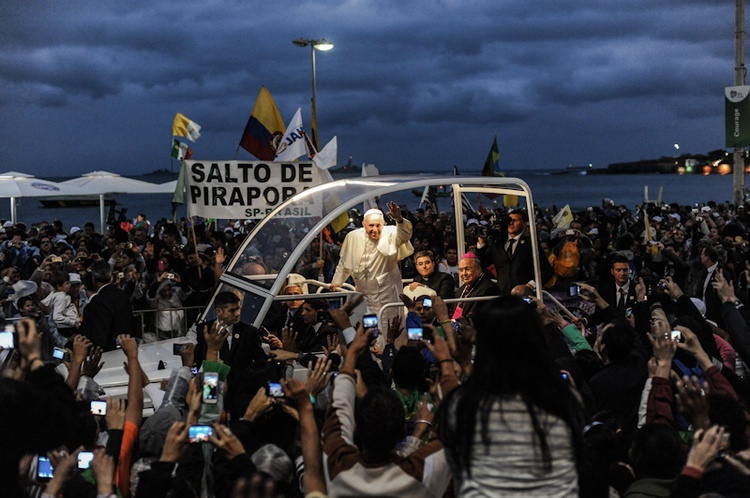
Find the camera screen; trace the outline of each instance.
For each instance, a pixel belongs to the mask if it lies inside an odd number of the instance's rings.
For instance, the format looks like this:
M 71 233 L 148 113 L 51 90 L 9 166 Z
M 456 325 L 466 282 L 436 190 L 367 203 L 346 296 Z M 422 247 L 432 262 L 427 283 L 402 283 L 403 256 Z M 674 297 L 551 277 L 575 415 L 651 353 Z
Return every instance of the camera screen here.
M 279 398 L 284 397 L 284 394 L 282 386 L 280 383 L 273 382 L 269 382 L 267 387 L 268 389 L 268 397 Z
M 423 307 L 427 308 L 431 308 L 432 306 L 432 299 L 427 297 L 426 296 L 423 300 Z
M 14 349 L 14 332 L 5 332 L 0 332 L 0 348 L 5 349 Z
M 374 328 L 376 328 L 378 325 L 377 315 L 365 315 L 363 318 L 363 325 L 365 329 Z
M 218 399 L 218 374 L 210 372 L 204 373 L 203 398 L 205 403 L 215 403 Z
M 210 426 L 204 425 L 190 426 L 188 435 L 190 443 L 208 442 L 210 437 L 213 435 L 213 428 Z
M 40 455 L 38 458 L 37 473 L 37 477 L 41 479 L 53 479 L 53 468 L 49 459 L 45 456 Z
M 408 340 L 419 341 L 423 339 L 424 332 L 422 327 L 408 327 L 407 330 L 407 336 Z
M 64 349 L 57 347 L 55 347 L 53 351 L 53 358 L 60 360 L 63 360 L 65 356 L 66 351 Z
M 106 415 L 107 411 L 107 402 L 102 400 L 92 400 L 90 403 L 90 410 L 93 415 L 102 416 Z
M 93 452 L 85 452 L 83 451 L 79 453 L 78 460 L 78 469 L 88 469 L 94 456 Z

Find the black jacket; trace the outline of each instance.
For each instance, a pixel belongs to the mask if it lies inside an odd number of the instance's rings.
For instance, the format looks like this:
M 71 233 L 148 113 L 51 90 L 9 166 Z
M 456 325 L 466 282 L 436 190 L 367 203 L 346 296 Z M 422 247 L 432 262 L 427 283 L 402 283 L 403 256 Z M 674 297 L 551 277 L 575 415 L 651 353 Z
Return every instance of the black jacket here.
M 496 239 L 488 238 L 486 246 L 476 251 L 481 260 L 482 266 L 486 268 L 494 263 L 497 279 L 497 285 L 501 295 L 509 295 L 512 289 L 517 285 L 525 284 L 534 278 L 535 274 L 534 270 L 532 244 L 531 238 L 525 235 L 520 238 L 510 258 L 505 251 L 505 244 L 508 239 L 507 233 Z M 539 253 L 541 276 L 541 281 L 546 282 L 552 277 L 553 272 L 548 260 L 540 251 Z
M 133 336 L 140 336 L 139 330 L 136 326 L 129 296 L 126 292 L 112 284 L 107 284 L 99 289 L 98 293 L 92 297 L 84 310 L 80 331 L 96 345 L 102 348 L 105 352 L 116 349 L 115 339 L 118 334 L 129 334 Z
M 266 361 L 267 356 L 261 345 L 262 344 L 260 331 L 256 327 L 239 322 L 233 326 L 231 344 L 231 348 L 228 344 L 228 341 L 224 343 L 219 354 L 220 358 L 223 362 L 231 367 L 235 367 L 244 366 L 254 361 Z M 197 342 L 195 350 L 195 361 L 197 366 L 200 367 L 206 356 L 207 348 L 202 328 L 197 333 Z M 210 331 L 215 321 L 208 321 L 206 325 Z
M 416 282 L 424 284 L 435 291 L 437 295 L 443 299 L 450 299 L 455 297 L 455 281 L 451 275 L 435 270 L 426 280 L 420 275 L 415 276 L 413 280 Z
M 466 297 L 474 297 L 498 295 L 498 289 L 492 281 L 488 273 L 484 272 L 474 285 L 469 288 L 468 293 L 464 296 L 464 292 L 466 288 L 466 284 L 462 285 L 457 295 Z M 458 303 L 463 309 L 462 317 L 467 317 L 480 311 L 482 307 L 488 303 L 488 301 L 473 301 L 475 302 Z

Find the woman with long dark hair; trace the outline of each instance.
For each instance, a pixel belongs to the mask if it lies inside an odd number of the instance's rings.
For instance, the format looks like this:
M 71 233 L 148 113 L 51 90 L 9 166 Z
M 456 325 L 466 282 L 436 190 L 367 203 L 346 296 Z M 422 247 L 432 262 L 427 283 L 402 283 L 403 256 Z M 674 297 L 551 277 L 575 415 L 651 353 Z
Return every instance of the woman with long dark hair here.
M 476 333 L 476 352 L 472 374 L 466 382 L 450 394 L 440 407 L 438 428 L 455 481 L 455 490 L 459 496 L 503 496 L 519 494 L 551 497 L 578 496 L 578 484 L 576 464 L 579 454 L 583 411 L 573 388 L 556 367 L 535 307 L 514 296 L 505 296 L 489 303 L 474 318 Z

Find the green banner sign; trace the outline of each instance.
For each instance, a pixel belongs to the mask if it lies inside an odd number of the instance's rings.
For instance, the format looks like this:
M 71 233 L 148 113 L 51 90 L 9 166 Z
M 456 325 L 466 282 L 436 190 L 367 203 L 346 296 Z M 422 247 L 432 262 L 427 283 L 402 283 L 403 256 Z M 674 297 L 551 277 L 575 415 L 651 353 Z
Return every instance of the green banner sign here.
M 726 139 L 726 147 L 746 147 L 750 146 L 750 97 L 750 86 L 734 86 L 725 88 L 725 105 Z

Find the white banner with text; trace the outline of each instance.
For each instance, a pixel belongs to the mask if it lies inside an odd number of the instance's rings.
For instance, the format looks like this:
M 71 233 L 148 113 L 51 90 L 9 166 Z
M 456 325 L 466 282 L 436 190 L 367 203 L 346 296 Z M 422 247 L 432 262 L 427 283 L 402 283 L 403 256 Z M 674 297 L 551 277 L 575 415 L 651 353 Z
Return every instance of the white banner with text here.
M 309 188 L 325 183 L 326 180 L 322 171 L 311 162 L 284 162 L 210 161 L 188 160 L 185 163 L 185 188 L 189 215 L 215 219 L 256 219 L 263 218 L 284 201 Z M 296 205 L 287 213 L 281 216 L 304 217 L 321 215 L 321 206 L 314 204 L 311 199 L 310 204 Z

